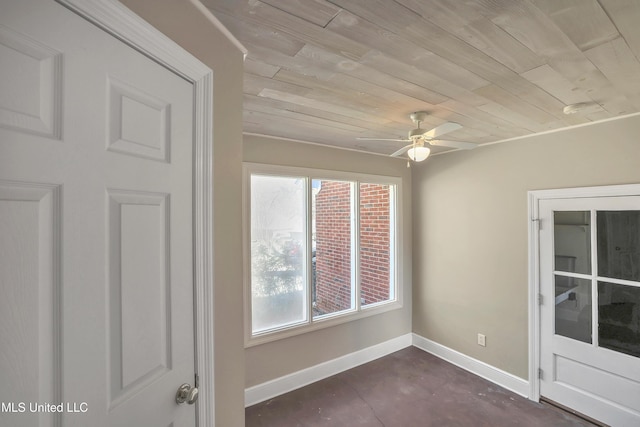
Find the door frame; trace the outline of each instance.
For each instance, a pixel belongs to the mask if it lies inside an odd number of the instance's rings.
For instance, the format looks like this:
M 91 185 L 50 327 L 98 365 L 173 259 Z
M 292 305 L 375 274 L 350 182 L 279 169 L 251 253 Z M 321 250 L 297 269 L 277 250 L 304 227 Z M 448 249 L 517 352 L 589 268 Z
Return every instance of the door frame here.
M 611 185 L 591 187 L 583 187 L 528 191 L 528 264 L 529 268 L 528 275 L 528 314 L 529 358 L 529 400 L 540 401 L 540 383 L 539 374 L 541 353 L 540 308 L 539 298 L 540 294 L 540 255 L 539 232 L 540 228 L 548 225 L 540 224 L 539 211 L 540 200 L 583 198 L 627 196 L 640 196 L 640 184 L 626 184 L 624 185 Z
M 213 71 L 192 55 L 116 0 L 55 0 L 61 4 L 140 52 L 193 84 L 194 90 L 194 149 L 193 180 L 194 284 L 195 336 L 196 369 L 199 377 L 198 387 L 201 395 L 197 405 L 197 419 L 200 426 L 215 426 L 214 361 L 214 320 L 213 229 L 214 222 L 213 211 Z

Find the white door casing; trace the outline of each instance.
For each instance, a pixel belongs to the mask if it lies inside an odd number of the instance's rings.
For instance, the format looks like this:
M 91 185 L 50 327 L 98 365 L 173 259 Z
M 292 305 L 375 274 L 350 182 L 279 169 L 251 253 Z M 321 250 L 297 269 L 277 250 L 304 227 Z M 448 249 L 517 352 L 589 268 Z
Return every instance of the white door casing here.
M 640 211 L 640 185 L 618 186 L 536 191 L 530 193 L 530 306 L 530 366 L 531 398 L 537 400 L 541 395 L 613 426 L 635 425 L 640 423 L 640 358 L 606 348 L 606 344 L 599 343 L 599 311 L 608 308 L 600 287 L 605 282 L 636 286 L 631 282 L 603 276 L 598 268 L 599 237 L 596 228 L 596 217 L 601 212 Z
M 154 425 L 174 416 L 175 425 L 194 425 L 195 411 L 172 402 L 180 382 L 194 383 L 193 282 L 195 276 L 199 387 L 205 399 L 198 406 L 198 419 L 204 425 L 213 425 L 212 288 L 211 256 L 211 161 L 211 71 L 116 2 L 73 1 L 66 4 L 183 76 L 181 78 L 53 2 L 17 1 L 3 5 L 0 32 L 0 54 L 3 80 L 0 84 L 0 211 L 2 240 L 3 322 L 0 357 L 2 402 L 69 405 L 62 414 L 37 412 L 38 425 Z M 14 413 L 13 425 L 34 425 L 34 418 Z M 192 202 L 192 174 L 196 185 Z

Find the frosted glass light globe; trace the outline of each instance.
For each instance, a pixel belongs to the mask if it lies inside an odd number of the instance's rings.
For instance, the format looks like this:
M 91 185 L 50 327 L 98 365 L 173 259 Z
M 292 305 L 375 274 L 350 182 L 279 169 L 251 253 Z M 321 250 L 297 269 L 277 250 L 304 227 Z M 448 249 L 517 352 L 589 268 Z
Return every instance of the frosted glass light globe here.
M 414 161 L 419 162 L 423 161 L 428 157 L 430 153 L 430 149 L 426 147 L 422 146 L 420 146 L 409 149 L 407 153 L 410 159 Z

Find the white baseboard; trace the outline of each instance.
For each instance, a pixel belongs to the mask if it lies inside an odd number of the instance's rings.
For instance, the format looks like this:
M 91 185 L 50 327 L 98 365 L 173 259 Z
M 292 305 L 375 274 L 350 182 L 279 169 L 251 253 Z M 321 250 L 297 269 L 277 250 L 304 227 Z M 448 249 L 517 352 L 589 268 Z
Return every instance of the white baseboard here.
M 253 405 L 339 373 L 379 358 L 412 345 L 413 336 L 409 333 L 373 346 L 340 357 L 255 386 L 245 389 L 245 407 Z
M 413 346 L 417 347 L 446 361 L 494 383 L 522 396 L 529 398 L 530 386 L 529 381 L 523 379 L 459 352 L 437 343 L 414 333 L 412 341 Z
M 522 396 L 529 398 L 530 386 L 528 381 L 423 337 L 414 333 L 410 333 L 384 342 L 296 372 L 284 376 L 249 388 L 245 389 L 245 407 L 256 404 L 331 376 L 379 358 L 412 345 L 418 348 Z

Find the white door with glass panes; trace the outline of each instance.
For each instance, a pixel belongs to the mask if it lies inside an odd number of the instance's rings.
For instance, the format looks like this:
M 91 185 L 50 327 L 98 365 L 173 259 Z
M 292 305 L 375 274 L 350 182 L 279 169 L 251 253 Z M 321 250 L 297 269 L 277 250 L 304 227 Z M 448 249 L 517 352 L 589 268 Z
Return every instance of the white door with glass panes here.
M 0 9 L 0 382 L 0 426 L 195 426 L 196 406 L 176 403 L 178 387 L 187 383 L 185 395 L 188 399 L 195 374 L 193 271 L 192 188 L 194 85 L 53 0 L 3 0 Z
M 541 351 L 540 358 L 541 366 L 540 395 L 613 426 L 640 426 L 640 196 L 540 200 L 539 206 L 540 232 L 540 291 L 542 295 L 540 310 Z

